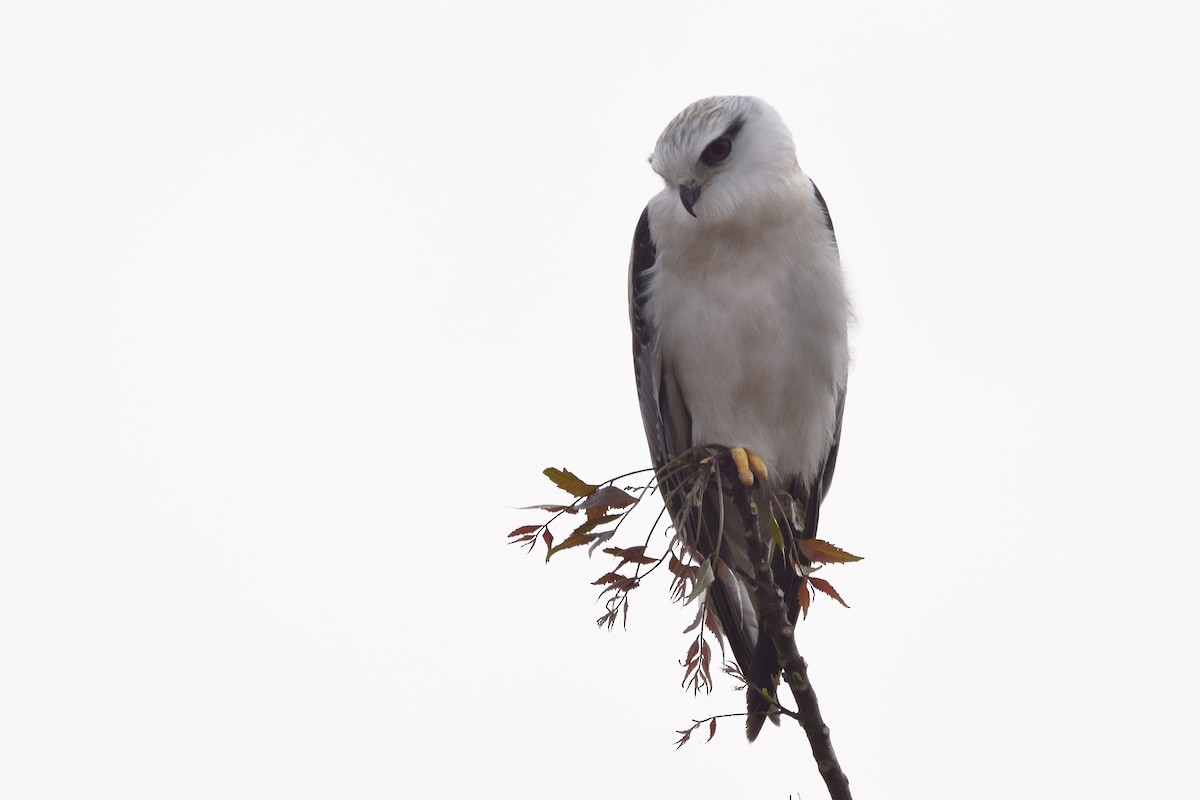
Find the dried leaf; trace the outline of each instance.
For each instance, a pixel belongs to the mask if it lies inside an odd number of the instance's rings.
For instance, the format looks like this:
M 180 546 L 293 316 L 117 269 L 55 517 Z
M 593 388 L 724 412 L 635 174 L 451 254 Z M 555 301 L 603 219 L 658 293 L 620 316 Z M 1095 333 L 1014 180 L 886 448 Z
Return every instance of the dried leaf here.
M 534 534 L 541 529 L 542 525 L 526 525 L 517 528 L 508 535 L 508 537 L 525 536 L 530 534 Z
M 577 497 L 585 497 L 597 491 L 599 487 L 585 482 L 569 471 L 564 469 L 547 468 L 542 472 L 560 488 Z
M 550 553 L 552 552 L 553 538 L 551 533 L 548 529 L 543 533 L 542 537 L 547 547 L 547 553 L 546 560 L 548 561 Z
M 862 560 L 862 558 L 851 554 L 828 542 L 817 539 L 800 540 L 797 544 L 803 555 L 811 561 L 822 563 L 847 563 Z
M 831 597 L 847 608 L 851 607 L 844 601 L 833 587 L 826 580 L 812 576 L 809 576 L 807 580 L 812 584 L 814 588 Z
M 711 741 L 715 735 L 717 727 L 717 718 L 715 717 L 711 719 L 709 727 L 709 736 L 706 741 L 712 742 Z

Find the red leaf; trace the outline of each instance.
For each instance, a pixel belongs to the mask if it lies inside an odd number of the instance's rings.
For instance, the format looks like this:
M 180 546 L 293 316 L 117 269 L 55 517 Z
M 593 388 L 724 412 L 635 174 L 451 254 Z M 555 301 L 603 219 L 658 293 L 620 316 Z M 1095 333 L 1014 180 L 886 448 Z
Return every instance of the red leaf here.
M 543 527 L 539 525 L 526 525 L 517 528 L 508 535 L 508 537 L 523 536 L 535 533 Z
M 724 654 L 724 636 L 714 614 L 710 613 L 705 609 L 704 625 L 711 631 L 721 647 Z
M 645 545 L 627 548 L 619 548 L 615 547 L 605 548 L 602 552 L 623 559 L 617 568 L 629 562 L 640 564 L 654 564 L 660 559 L 644 556 Z
M 711 741 L 715 735 L 716 730 L 717 726 L 717 720 L 714 716 L 710 722 L 709 731 L 709 736 L 707 741 Z
M 542 537 L 547 547 L 547 554 L 546 559 L 548 562 L 553 543 L 553 537 L 548 529 L 543 533 Z M 532 544 L 531 547 L 532 550 Z
M 862 560 L 862 558 L 851 554 L 830 543 L 817 539 L 798 540 L 798 546 L 804 556 L 813 562 L 826 563 L 847 563 Z
M 699 570 L 698 566 L 692 565 L 684 565 L 672 552 L 668 564 L 668 568 L 670 572 L 680 578 L 687 578 L 694 579 Z
M 810 576 L 808 579 L 814 588 L 831 597 L 847 608 L 851 607 L 844 601 L 833 587 L 827 581 L 820 578 Z
M 803 618 L 806 619 L 811 602 L 812 596 L 808 584 L 809 578 L 802 578 L 797 589 L 797 598 L 803 613 Z

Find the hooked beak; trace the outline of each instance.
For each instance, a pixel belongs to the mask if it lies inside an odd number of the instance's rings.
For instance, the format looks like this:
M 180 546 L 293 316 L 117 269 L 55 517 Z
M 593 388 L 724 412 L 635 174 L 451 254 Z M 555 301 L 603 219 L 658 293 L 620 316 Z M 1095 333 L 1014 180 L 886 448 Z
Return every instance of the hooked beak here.
M 689 186 L 685 184 L 679 184 L 679 194 L 682 205 L 689 214 L 696 217 L 693 207 L 696 202 L 699 198 L 701 193 L 701 186 Z

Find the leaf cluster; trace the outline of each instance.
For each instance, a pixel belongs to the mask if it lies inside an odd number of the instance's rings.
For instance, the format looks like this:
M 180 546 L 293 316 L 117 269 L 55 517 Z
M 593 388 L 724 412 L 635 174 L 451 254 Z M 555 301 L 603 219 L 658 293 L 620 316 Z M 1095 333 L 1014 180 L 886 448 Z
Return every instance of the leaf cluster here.
M 591 584 L 600 588 L 598 599 L 604 599 L 604 613 L 596 620 L 597 626 L 612 630 L 619 618 L 623 626 L 627 623 L 630 593 L 640 587 L 647 576 L 664 564 L 671 577 L 668 591 L 672 600 L 686 605 L 700 599 L 693 622 L 683 631 L 691 637 L 681 665 L 684 669 L 683 686 L 694 693 L 711 692 L 714 648 L 724 655 L 724 635 L 706 599 L 717 570 L 725 568 L 715 556 L 699 552 L 682 536 L 684 517 L 701 507 L 707 492 L 714 491 L 731 497 L 735 487 L 729 450 L 716 447 L 702 447 L 691 450 L 666 465 L 643 485 L 618 487 L 616 482 L 652 472 L 646 469 L 620 475 L 597 484 L 587 482 L 567 469 L 548 468 L 543 472 L 557 487 L 574 498 L 570 503 L 552 503 L 524 507 L 552 514 L 548 521 L 518 527 L 508 535 L 510 542 L 532 550 L 541 542 L 545 548 L 545 561 L 562 551 L 587 545 L 589 556 L 616 537 L 629 515 L 649 494 L 658 492 L 675 515 L 666 530 L 673 530 L 661 552 L 648 553 L 655 531 L 659 529 L 667 510 L 663 507 L 639 544 L 603 547 L 601 552 L 616 562 Z M 769 538 L 801 576 L 796 597 L 805 619 L 817 592 L 849 607 L 829 581 L 811 574 L 824 564 L 853 562 L 861 559 L 828 542 L 804 536 L 796 501 L 780 488 L 767 487 Z M 679 733 L 678 747 L 686 743 L 695 729 L 708 722 L 710 740 L 715 733 L 717 717 L 710 717 Z M 574 526 L 566 536 L 558 540 L 550 529 L 572 519 Z M 744 684 L 745 680 L 735 664 L 725 661 L 724 671 Z M 716 540 L 724 533 L 718 529 Z

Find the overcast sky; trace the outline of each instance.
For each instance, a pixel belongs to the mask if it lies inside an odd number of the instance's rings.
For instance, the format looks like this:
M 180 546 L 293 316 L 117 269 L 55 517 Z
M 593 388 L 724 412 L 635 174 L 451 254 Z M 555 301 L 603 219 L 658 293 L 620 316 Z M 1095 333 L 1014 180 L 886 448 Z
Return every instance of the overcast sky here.
M 841 458 L 821 533 L 867 560 L 827 571 L 852 609 L 819 600 L 797 634 L 844 767 L 859 798 L 1194 797 L 1200 630 L 1196 593 L 1200 208 L 1200 12 L 1187 3 L 981 2 L 689 3 L 258 4 L 23 4 L 0 15 L 0 727 L 0 796 L 17 798 L 408 797 L 824 797 L 801 731 L 786 724 L 747 746 L 737 719 L 676 752 L 674 732 L 694 718 L 742 708 L 729 683 L 698 701 L 679 689 L 690 611 L 670 605 L 665 581 L 635 592 L 627 631 L 597 632 L 594 578 L 610 565 L 573 550 L 548 565 L 505 544 L 505 533 L 540 516 L 512 507 L 564 499 L 540 470 L 566 466 L 592 481 L 648 465 L 630 365 L 625 282 L 631 231 L 658 181 L 645 162 L 662 127 L 688 103 L 711 94 L 758 94 L 780 110 L 831 209 L 858 315 Z

